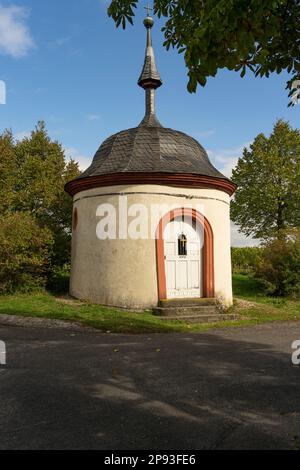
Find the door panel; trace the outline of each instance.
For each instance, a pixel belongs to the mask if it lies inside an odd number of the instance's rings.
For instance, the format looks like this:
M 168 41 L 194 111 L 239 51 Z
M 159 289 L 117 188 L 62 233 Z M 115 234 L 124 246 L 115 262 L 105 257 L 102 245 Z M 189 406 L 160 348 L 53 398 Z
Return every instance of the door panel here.
M 168 298 L 193 297 L 200 297 L 203 295 L 202 259 L 203 232 L 202 228 L 195 225 L 190 217 L 183 220 L 180 216 L 168 224 L 165 229 L 164 236 L 165 264 L 167 295 Z M 186 250 L 180 248 L 183 255 L 179 255 L 180 243 L 186 243 Z
M 188 287 L 188 264 L 186 260 L 180 260 L 176 262 L 176 288 L 179 289 L 187 289 Z
M 199 261 L 197 260 L 191 260 L 189 264 L 190 272 L 189 280 L 190 280 L 189 284 L 189 288 L 195 289 L 199 289 L 200 287 L 200 270 Z
M 174 290 L 176 287 L 176 261 L 174 260 L 167 260 L 166 263 L 166 269 L 167 285 L 167 289 L 172 290 Z
M 165 255 L 176 255 L 176 247 L 174 242 L 172 242 L 166 241 L 165 246 Z

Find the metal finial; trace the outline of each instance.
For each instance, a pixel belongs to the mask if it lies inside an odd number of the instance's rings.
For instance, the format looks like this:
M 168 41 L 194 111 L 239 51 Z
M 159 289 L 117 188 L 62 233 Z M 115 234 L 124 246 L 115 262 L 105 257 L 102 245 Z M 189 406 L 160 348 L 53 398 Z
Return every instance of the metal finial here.
M 138 81 L 138 85 L 145 89 L 146 93 L 146 113 L 145 117 L 140 125 L 147 125 L 158 126 L 160 125 L 155 115 L 155 90 L 161 86 L 162 82 L 156 66 L 154 53 L 152 43 L 151 30 L 154 24 L 154 20 L 150 15 L 152 9 L 148 3 L 147 7 L 143 7 L 147 10 L 147 16 L 144 21 L 144 24 L 147 30 L 147 34 L 146 51 L 144 64 L 142 72 Z
M 154 53 L 152 45 L 151 29 L 154 23 L 153 17 L 148 17 L 143 21 L 147 29 L 147 38 L 145 59 L 143 68 L 142 72 L 138 81 L 138 85 L 145 89 L 155 89 L 161 86 L 162 82 L 156 66 Z M 148 4 L 147 8 L 145 7 L 148 11 L 152 8 Z
M 151 11 L 153 11 L 148 2 L 148 6 L 143 8 L 147 10 L 147 16 L 144 21 L 144 24 L 147 29 L 151 29 L 152 28 L 154 24 L 154 20 L 151 15 Z
M 152 9 L 149 3 L 148 3 L 146 7 L 143 8 L 146 10 L 147 10 L 147 16 L 150 17 L 151 15 L 151 11 L 153 11 L 153 7 Z

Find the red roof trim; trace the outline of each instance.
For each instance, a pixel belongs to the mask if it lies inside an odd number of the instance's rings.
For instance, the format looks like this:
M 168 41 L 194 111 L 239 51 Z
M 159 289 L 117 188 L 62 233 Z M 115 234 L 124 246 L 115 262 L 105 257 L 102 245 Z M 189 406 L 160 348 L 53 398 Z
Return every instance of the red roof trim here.
M 65 191 L 73 196 L 79 192 L 99 187 L 114 186 L 128 184 L 151 184 L 176 187 L 199 188 L 205 188 L 221 190 L 232 196 L 237 187 L 234 183 L 227 179 L 223 179 L 214 177 L 192 174 L 152 173 L 125 172 L 123 173 L 117 173 L 93 176 L 83 178 L 79 178 L 71 181 L 65 185 Z

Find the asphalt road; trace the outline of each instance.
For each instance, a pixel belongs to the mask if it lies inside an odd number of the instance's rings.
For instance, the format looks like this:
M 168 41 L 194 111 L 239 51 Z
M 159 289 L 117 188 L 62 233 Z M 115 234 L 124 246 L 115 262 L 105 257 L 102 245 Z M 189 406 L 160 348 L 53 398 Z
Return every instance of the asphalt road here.
M 203 334 L 131 335 L 105 335 L 98 332 L 0 326 L 0 339 L 7 343 L 7 366 L 0 366 L 0 449 L 60 449 L 151 450 L 171 449 L 177 450 L 200 449 L 275 449 L 300 448 L 300 367 L 291 364 L 291 342 L 300 338 L 300 323 L 283 323 L 249 328 L 220 330 Z

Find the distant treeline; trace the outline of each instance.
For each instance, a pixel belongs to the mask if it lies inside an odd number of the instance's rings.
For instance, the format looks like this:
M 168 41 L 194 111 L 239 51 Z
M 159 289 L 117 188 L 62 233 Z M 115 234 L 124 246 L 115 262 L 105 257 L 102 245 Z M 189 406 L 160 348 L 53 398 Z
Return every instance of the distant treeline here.
M 263 248 L 259 247 L 244 247 L 240 248 L 231 248 L 232 260 L 232 268 L 234 273 L 247 274 L 254 273 L 262 259 L 263 253 Z

